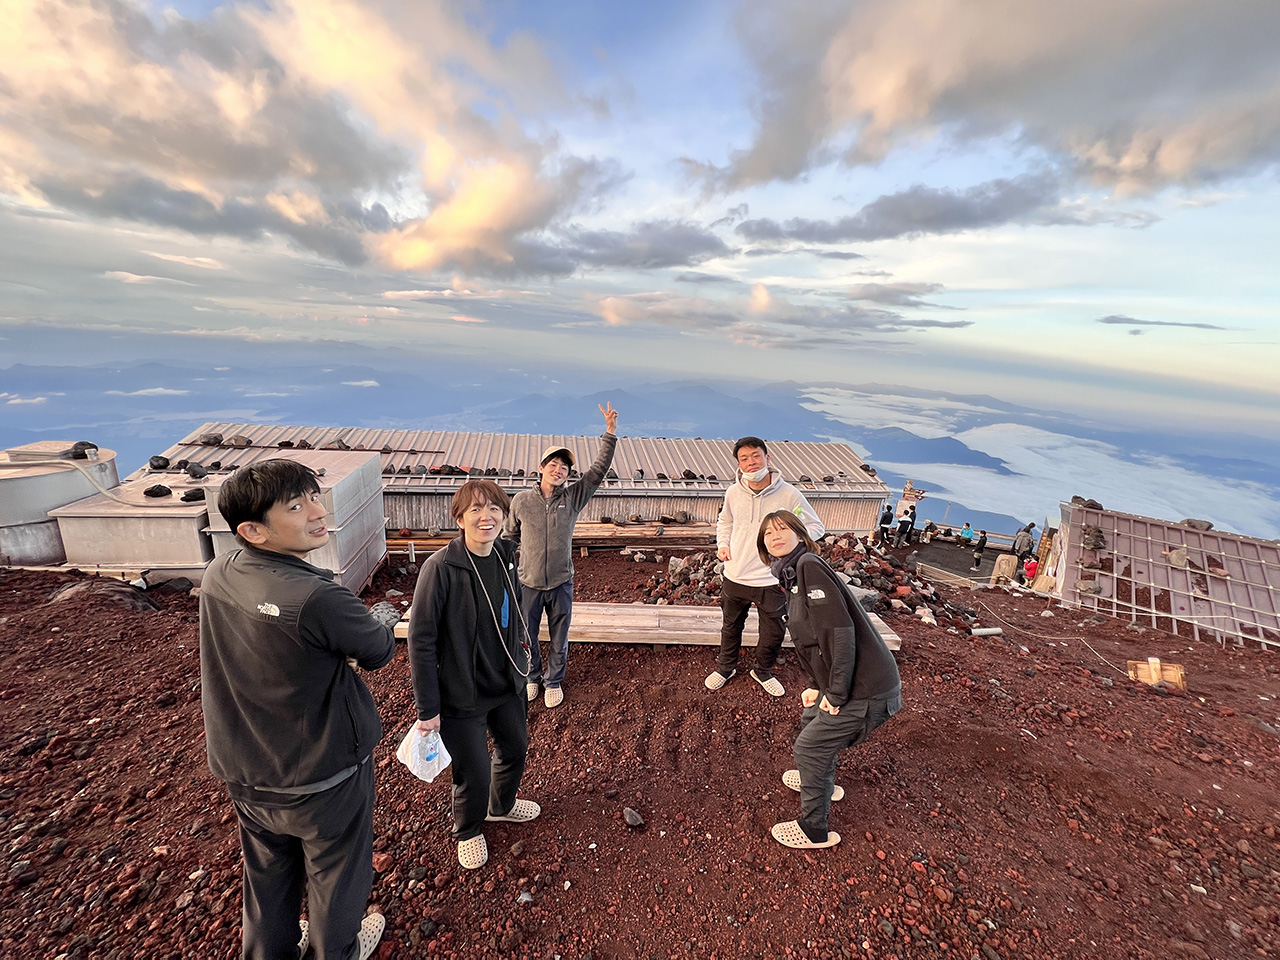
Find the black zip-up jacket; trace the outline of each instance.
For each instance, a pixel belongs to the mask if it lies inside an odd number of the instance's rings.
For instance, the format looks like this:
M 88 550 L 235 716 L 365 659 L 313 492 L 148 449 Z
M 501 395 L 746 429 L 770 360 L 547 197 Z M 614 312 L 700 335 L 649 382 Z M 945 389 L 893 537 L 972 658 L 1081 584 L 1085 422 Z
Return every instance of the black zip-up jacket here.
M 333 574 L 295 557 L 248 547 L 216 558 L 207 567 L 201 584 L 200 607 L 201 687 L 208 759 L 212 773 L 230 785 L 266 790 L 304 787 L 321 783 L 368 758 L 382 735 L 379 713 L 368 688 L 346 661 L 353 657 L 364 669 L 377 670 L 391 661 L 396 646 L 392 630 L 373 619 L 361 601 L 349 589 L 333 582 Z
M 457 537 L 423 563 L 417 582 L 410 614 L 408 643 L 413 685 L 418 720 L 429 720 L 441 714 L 454 717 L 475 715 L 481 707 L 477 692 L 476 671 L 478 616 L 491 616 L 476 573 L 468 557 L 464 537 Z M 522 645 L 523 628 L 518 609 L 518 597 L 514 597 L 504 640 L 512 661 L 525 671 L 529 660 Z M 501 560 L 504 581 L 516 584 L 515 543 L 499 539 L 493 545 Z M 524 679 L 505 658 L 512 696 L 523 687 Z
M 817 690 L 835 707 L 872 701 L 900 702 L 901 683 L 896 661 L 867 615 L 832 569 L 816 554 L 806 553 L 795 563 L 795 580 L 783 584 L 788 596 L 788 627 L 799 658 Z

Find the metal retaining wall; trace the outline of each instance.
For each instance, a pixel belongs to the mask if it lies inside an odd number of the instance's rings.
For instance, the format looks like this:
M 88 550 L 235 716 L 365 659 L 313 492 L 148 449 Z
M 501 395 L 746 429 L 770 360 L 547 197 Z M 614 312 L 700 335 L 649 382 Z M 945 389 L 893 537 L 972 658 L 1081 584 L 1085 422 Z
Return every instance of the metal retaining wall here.
M 1063 601 L 1188 637 L 1241 644 L 1248 640 L 1280 648 L 1280 543 L 1211 530 L 1205 532 L 1183 524 L 1064 503 L 1066 538 L 1058 574 Z

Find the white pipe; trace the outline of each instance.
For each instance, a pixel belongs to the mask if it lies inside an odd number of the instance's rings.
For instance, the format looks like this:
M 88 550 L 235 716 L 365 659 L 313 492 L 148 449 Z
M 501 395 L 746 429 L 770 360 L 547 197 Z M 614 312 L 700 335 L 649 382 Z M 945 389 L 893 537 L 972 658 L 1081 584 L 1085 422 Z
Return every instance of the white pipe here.
M 11 461 L 0 461 L 0 468 L 12 468 L 16 469 L 34 466 L 50 466 L 71 467 L 79 470 L 100 493 L 117 502 L 131 506 L 170 506 L 168 501 L 147 500 L 140 503 L 131 501 L 112 492 L 112 489 L 103 487 L 92 473 L 79 460 L 62 459 L 51 459 L 29 460 L 15 462 Z M 85 461 L 97 463 L 101 461 Z

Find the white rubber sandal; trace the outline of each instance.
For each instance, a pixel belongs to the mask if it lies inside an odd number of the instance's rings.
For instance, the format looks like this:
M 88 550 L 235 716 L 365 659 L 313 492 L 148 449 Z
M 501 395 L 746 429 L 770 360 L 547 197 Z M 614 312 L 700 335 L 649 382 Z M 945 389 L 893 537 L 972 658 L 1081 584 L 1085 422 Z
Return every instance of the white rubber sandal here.
M 724 675 L 717 670 L 714 670 L 705 678 L 704 683 L 705 687 L 709 690 L 715 691 L 720 689 L 731 679 L 736 675 L 736 670 L 732 670 L 728 675 Z
M 782 776 L 782 780 L 783 784 L 792 790 L 799 792 L 801 788 L 801 780 L 799 771 L 796 769 L 786 770 Z M 845 792 L 843 787 L 835 784 L 831 798 L 833 802 L 843 799 Z
M 299 958 L 306 953 L 309 946 L 309 920 L 303 919 L 299 921 L 301 936 L 298 944 Z
M 526 684 L 526 696 L 528 701 L 532 702 L 536 700 L 538 695 L 539 684 L 535 682 L 530 682 Z
M 485 820 L 492 822 L 502 822 L 525 823 L 537 818 L 541 812 L 541 807 L 537 802 L 522 799 L 517 799 L 509 812 L 504 815 L 489 814 Z
M 364 918 L 357 936 L 358 951 L 356 960 L 368 960 L 377 948 L 385 928 L 385 917 L 381 914 L 370 914 Z
M 544 703 L 545 707 L 550 708 L 556 707 L 562 703 L 564 698 L 563 692 L 560 687 L 546 687 L 544 691 Z
M 469 839 L 460 841 L 458 845 L 458 857 L 460 865 L 465 868 L 474 870 L 484 866 L 488 859 L 487 843 L 483 835 L 478 835 Z
M 782 684 L 774 675 L 762 680 L 755 670 L 751 670 L 750 675 L 762 688 L 765 692 L 775 697 L 780 697 L 785 694 L 785 690 Z
M 809 839 L 796 820 L 775 824 L 771 831 L 775 840 L 787 847 L 799 849 L 812 849 L 832 847 L 839 843 L 841 839 L 840 835 L 833 831 L 829 831 L 827 840 L 823 842 L 814 842 Z

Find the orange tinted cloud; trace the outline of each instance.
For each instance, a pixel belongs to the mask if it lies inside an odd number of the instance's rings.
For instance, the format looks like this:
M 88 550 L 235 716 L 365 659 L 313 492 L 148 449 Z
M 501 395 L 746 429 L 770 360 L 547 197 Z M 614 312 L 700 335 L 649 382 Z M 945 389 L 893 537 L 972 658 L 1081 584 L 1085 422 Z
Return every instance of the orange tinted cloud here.
M 486 263 L 498 264 L 509 263 L 513 258 L 509 245 L 512 239 L 522 232 L 543 226 L 554 210 L 553 195 L 548 186 L 537 178 L 530 167 L 517 163 L 494 163 L 461 171 L 458 188 L 428 215 L 404 228 L 373 238 L 374 248 L 385 263 L 398 269 L 432 270 L 455 264 L 469 269 Z

